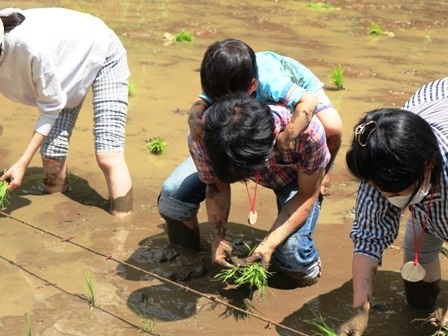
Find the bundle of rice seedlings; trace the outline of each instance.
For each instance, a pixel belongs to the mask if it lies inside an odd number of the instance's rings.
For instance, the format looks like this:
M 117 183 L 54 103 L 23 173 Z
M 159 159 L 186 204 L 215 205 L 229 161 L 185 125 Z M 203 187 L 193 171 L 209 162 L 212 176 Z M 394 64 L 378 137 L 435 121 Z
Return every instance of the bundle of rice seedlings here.
M 8 187 L 9 186 L 9 182 L 5 181 L 1 181 L 3 182 L 0 182 L 0 208 L 3 208 L 5 205 L 5 203 L 9 203 L 9 199 L 10 197 Z
M 306 322 L 310 324 L 317 328 L 317 331 L 313 331 L 316 333 L 312 336 L 338 336 L 338 333 L 328 326 L 323 318 L 320 314 L 318 315 L 313 312 L 312 311 L 313 315 L 317 318 L 317 321 L 311 320 L 313 321 L 308 321 Z

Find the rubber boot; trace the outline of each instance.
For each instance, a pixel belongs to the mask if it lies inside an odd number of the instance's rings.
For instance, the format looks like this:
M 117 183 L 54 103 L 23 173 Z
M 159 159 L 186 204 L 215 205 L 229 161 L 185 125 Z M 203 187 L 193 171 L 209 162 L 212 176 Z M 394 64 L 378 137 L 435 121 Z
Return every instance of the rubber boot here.
M 68 171 L 67 167 L 65 163 L 66 162 L 65 158 L 61 159 L 54 159 L 46 158 L 42 157 L 44 181 L 45 192 L 50 193 L 48 194 L 61 192 L 62 194 L 68 190 Z
M 414 308 L 422 310 L 426 310 L 430 311 L 436 307 L 436 301 L 438 296 L 441 289 L 440 285 L 441 281 L 440 279 L 433 282 L 417 281 L 419 282 L 411 282 L 404 279 L 404 285 L 406 296 L 407 303 Z
M 181 222 L 162 215 L 166 223 L 168 236 L 170 243 L 174 245 L 196 250 L 200 250 L 200 233 L 198 225 L 193 229 L 191 229 Z

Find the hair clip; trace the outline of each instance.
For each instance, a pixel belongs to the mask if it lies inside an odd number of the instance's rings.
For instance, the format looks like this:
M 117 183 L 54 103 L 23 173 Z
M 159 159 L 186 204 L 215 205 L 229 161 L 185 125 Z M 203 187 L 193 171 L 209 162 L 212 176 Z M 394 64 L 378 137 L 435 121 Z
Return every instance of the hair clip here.
M 372 132 L 376 129 L 377 123 L 376 121 L 369 121 L 369 122 L 361 124 L 355 128 L 355 138 L 357 142 L 358 142 L 360 146 L 364 147 L 367 145 L 368 139 Z M 373 125 L 373 126 L 368 133 L 363 142 L 362 137 L 366 131 L 366 129 L 369 125 Z

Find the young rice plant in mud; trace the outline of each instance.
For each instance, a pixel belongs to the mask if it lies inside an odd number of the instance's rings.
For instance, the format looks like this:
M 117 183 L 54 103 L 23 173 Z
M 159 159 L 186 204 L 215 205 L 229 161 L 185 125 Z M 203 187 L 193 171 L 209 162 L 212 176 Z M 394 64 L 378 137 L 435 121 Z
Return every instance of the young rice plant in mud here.
M 136 85 L 134 81 L 130 80 L 128 84 L 128 96 L 131 97 L 135 95 L 136 89 Z
M 164 34 L 165 45 L 169 45 L 173 43 L 174 42 L 193 42 L 194 40 L 194 35 L 189 32 L 185 30 L 182 30 L 175 35 L 172 34 L 167 32 L 165 33 Z
M 273 273 L 264 268 L 260 263 L 254 263 L 249 265 L 240 266 L 230 269 L 224 269 L 214 276 L 214 279 L 223 283 L 227 283 L 232 282 L 239 287 L 240 285 L 248 284 L 251 290 L 251 295 L 255 289 L 258 289 L 260 297 L 265 297 L 266 289 L 268 285 L 268 279 Z M 253 251 L 246 245 L 250 251 L 249 255 L 251 255 Z
M 146 152 L 150 154 L 160 155 L 164 155 L 163 154 L 167 145 L 165 141 L 165 137 L 156 137 L 146 141 L 145 146 Z
M 339 66 L 334 66 L 331 71 L 330 77 L 332 82 L 336 87 L 339 90 L 344 88 L 344 73 L 343 69 L 341 65 L 337 65 Z
M 328 326 L 323 318 L 320 314 L 318 315 L 312 311 L 313 315 L 316 317 L 317 321 L 313 320 L 306 322 L 317 328 L 317 330 L 313 331 L 316 333 L 312 336 L 338 336 L 338 332 L 337 334 L 333 329 Z
M 376 22 L 372 22 L 369 27 L 368 30 L 368 34 L 378 36 L 385 35 L 389 37 L 393 37 L 396 35 L 392 32 L 387 31 L 377 23 Z
M 9 203 L 9 197 L 10 197 L 8 189 L 7 189 L 9 185 L 9 182 L 5 181 L 1 181 L 3 182 L 0 182 L 0 209 L 4 207 L 5 205 L 5 203 Z
M 86 298 L 87 298 L 89 302 L 90 309 L 92 312 L 95 305 L 95 295 L 94 282 L 92 276 L 90 272 L 84 272 L 84 279 L 85 281 L 84 286 L 86 293 Z
M 28 313 L 26 314 L 27 318 L 26 335 L 28 336 L 32 336 L 32 330 L 31 315 Z
M 327 3 L 320 2 L 317 2 L 313 3 L 309 3 L 305 6 L 312 9 L 321 10 L 332 10 L 336 8 L 332 5 Z
M 158 321 L 149 319 L 145 312 L 141 309 L 132 304 L 131 305 L 133 308 L 138 314 L 140 318 L 140 322 L 142 325 L 141 331 L 152 334 L 155 328 L 156 324 L 156 322 Z

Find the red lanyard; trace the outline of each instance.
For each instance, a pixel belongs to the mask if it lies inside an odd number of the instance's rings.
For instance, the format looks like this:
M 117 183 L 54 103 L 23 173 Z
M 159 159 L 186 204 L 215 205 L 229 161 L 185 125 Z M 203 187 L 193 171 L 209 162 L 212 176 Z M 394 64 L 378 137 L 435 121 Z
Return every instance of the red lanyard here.
M 249 189 L 247 184 L 245 181 L 246 189 L 250 205 L 250 211 L 255 212 L 257 191 L 258 181 L 258 173 L 256 176 L 254 195 L 253 200 L 249 192 Z
M 430 208 L 434 191 L 431 191 L 430 199 L 428 204 L 423 226 L 421 235 L 420 236 L 419 241 L 417 241 L 416 236 L 416 231 L 414 219 L 415 213 L 414 207 L 410 208 L 411 212 L 413 228 L 414 244 L 414 249 L 415 253 L 414 260 L 414 265 L 417 265 L 418 263 L 419 254 L 422 246 L 423 240 L 423 238 L 427 224 L 429 216 Z

